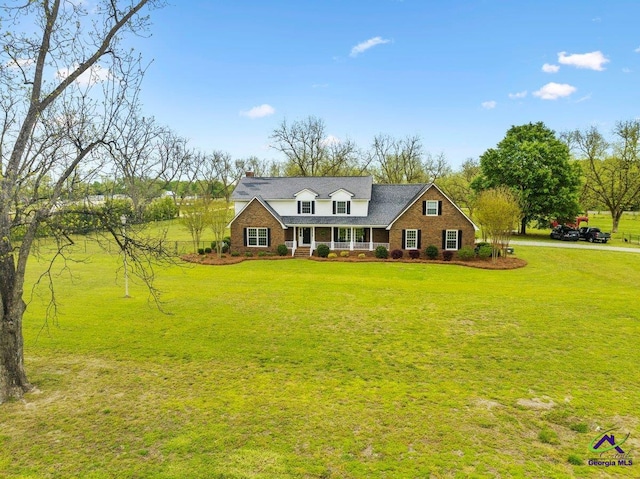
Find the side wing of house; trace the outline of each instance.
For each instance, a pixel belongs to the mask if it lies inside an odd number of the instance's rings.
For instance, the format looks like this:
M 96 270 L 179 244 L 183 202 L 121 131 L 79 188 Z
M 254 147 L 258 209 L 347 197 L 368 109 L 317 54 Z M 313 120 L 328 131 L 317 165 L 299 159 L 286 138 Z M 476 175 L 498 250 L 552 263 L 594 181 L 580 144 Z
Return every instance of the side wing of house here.
M 415 198 L 404 209 L 388 227 L 390 249 L 410 250 L 415 249 L 422 250 L 430 245 L 434 245 L 441 251 L 456 251 L 465 246 L 474 246 L 476 226 L 436 185 L 430 184 Z
M 239 211 L 230 224 L 231 236 L 231 246 L 233 251 L 275 251 L 279 244 L 284 244 L 286 239 L 287 229 L 278 216 L 266 203 L 255 197 L 247 203 L 241 211 Z

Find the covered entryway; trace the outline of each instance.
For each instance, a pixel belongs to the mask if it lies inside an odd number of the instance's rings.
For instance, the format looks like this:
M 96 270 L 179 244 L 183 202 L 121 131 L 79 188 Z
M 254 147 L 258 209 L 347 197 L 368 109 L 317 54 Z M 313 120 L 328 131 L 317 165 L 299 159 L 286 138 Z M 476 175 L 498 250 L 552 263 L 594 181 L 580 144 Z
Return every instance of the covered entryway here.
M 312 229 L 309 227 L 302 227 L 298 228 L 298 230 L 299 234 L 298 243 L 299 246 L 311 246 L 312 238 Z

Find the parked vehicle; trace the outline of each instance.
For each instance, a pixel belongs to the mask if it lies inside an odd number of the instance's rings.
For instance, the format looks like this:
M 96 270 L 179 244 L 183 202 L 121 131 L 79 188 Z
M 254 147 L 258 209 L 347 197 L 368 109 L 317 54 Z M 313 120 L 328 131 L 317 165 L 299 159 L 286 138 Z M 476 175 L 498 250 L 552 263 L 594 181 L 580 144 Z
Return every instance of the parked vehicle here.
M 578 231 L 568 226 L 564 225 L 558 225 L 551 231 L 550 236 L 551 239 L 554 239 L 566 241 L 578 241 L 580 236 Z
M 579 229 L 579 238 L 586 241 L 593 242 L 606 243 L 610 238 L 610 234 L 603 232 L 597 227 L 583 227 Z

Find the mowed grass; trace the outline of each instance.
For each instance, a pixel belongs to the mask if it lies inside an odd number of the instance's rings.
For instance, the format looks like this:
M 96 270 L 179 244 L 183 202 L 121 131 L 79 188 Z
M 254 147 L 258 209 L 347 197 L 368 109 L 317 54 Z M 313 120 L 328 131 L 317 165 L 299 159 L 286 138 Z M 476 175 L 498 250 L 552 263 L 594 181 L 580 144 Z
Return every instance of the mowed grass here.
M 452 265 L 317 262 L 305 260 L 249 261 L 236 265 L 174 267 L 157 273 L 169 316 L 158 312 L 139 283 L 131 286 L 132 299 L 123 298 L 122 277 L 115 277 L 119 258 L 96 253 L 57 277 L 58 321 L 43 329 L 47 289 L 38 287 L 25 319 L 26 359 L 29 376 L 39 391 L 0 407 L 0 475 L 4 477 L 273 478 L 563 477 L 638 477 L 640 465 L 606 468 L 587 465 L 589 445 L 597 432 L 611 428 L 630 436 L 627 446 L 638 451 L 640 380 L 639 326 L 640 254 L 518 247 L 516 253 L 530 265 L 515 271 L 486 271 Z M 45 263 L 30 265 L 31 281 Z

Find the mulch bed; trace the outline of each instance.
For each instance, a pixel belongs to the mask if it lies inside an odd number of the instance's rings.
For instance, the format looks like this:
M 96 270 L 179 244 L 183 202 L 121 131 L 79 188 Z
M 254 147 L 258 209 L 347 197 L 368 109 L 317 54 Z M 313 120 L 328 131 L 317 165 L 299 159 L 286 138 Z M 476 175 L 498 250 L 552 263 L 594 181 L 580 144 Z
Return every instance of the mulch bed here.
M 322 262 L 376 262 L 399 263 L 451 264 L 483 269 L 498 270 L 508 270 L 521 268 L 527 265 L 526 261 L 522 259 L 510 256 L 503 258 L 498 258 L 495 262 L 490 259 L 484 260 L 478 258 L 467 261 L 454 260 L 450 261 L 438 260 L 414 259 L 405 258 L 401 259 L 380 259 L 372 257 L 358 258 L 357 256 L 341 257 L 329 259 L 312 256 L 307 259 Z M 246 261 L 283 260 L 301 259 L 288 256 L 272 256 L 254 257 L 238 256 L 234 257 L 228 255 L 223 258 L 219 258 L 214 254 L 204 255 L 191 254 L 182 256 L 182 259 L 187 262 L 205 265 L 231 265 Z

